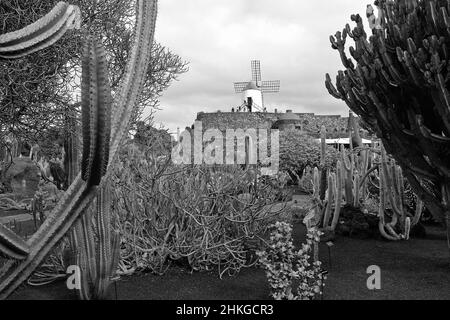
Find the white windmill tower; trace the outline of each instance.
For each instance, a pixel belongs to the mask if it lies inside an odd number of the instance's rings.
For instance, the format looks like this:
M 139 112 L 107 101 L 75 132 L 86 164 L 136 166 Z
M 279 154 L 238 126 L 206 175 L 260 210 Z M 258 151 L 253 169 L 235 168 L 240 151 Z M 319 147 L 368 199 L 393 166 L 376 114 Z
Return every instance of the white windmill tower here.
M 252 80 L 248 82 L 238 82 L 234 83 L 235 91 L 237 93 L 242 93 L 242 99 L 244 100 L 244 104 L 250 112 L 255 109 L 261 111 L 264 109 L 264 93 L 275 93 L 279 92 L 280 88 L 280 80 L 268 81 L 262 81 L 261 74 L 260 60 L 251 60 L 251 66 Z

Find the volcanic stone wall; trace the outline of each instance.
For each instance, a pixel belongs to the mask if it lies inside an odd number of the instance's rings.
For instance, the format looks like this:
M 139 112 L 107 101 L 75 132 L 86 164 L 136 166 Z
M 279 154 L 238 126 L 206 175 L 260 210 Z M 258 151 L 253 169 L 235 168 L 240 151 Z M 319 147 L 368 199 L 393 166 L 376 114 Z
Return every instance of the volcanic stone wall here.
M 260 129 L 270 129 L 273 123 L 277 118 L 272 116 L 268 113 L 258 113 L 236 112 L 227 112 L 205 113 L 201 112 L 197 114 L 197 121 L 201 121 L 204 130 L 211 129 L 219 129 L 220 131 L 224 131 L 227 129 L 247 129 L 251 128 Z
M 224 132 L 227 129 L 246 129 L 253 128 L 258 129 L 263 128 L 270 129 L 283 113 L 265 113 L 257 112 L 253 113 L 245 112 L 219 112 L 209 113 L 199 112 L 196 121 L 202 121 L 203 130 L 214 128 Z M 338 115 L 316 115 L 313 113 L 295 113 L 299 118 L 298 128 L 311 136 L 318 137 L 320 133 L 320 129 L 323 124 L 326 127 L 329 138 L 342 137 L 348 137 L 348 131 L 347 127 L 348 121 L 348 117 L 342 117 Z

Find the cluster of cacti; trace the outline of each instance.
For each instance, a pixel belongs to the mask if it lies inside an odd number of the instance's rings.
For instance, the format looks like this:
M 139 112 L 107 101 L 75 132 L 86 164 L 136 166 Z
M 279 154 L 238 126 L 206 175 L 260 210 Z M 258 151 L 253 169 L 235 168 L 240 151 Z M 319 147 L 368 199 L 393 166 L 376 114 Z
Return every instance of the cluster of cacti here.
M 382 148 L 381 155 L 381 161 L 379 179 L 379 203 L 380 201 L 379 210 L 379 226 L 381 234 L 386 238 L 393 240 L 398 240 L 402 238 L 402 236 L 397 234 L 394 229 L 399 219 L 406 220 L 402 202 L 403 188 L 403 176 L 400 168 L 396 166 L 394 160 L 388 160 L 384 148 Z M 390 207 L 393 213 L 389 224 L 385 220 L 385 211 L 388 206 Z M 405 235 L 409 234 L 409 230 L 403 230 Z
M 366 200 L 375 196 L 368 191 L 368 179 L 372 177 L 379 182 L 379 206 L 378 215 L 380 220 L 379 227 L 381 234 L 386 238 L 390 240 L 408 239 L 410 228 L 419 222 L 423 205 L 420 201 L 412 220 L 407 214 L 404 203 L 404 179 L 401 168 L 397 165 L 393 159 L 387 157 L 383 146 L 379 149 L 371 147 L 353 149 L 351 140 L 350 142 L 350 150 L 341 149 L 341 156 L 336 166 L 335 172 L 328 172 L 325 185 L 321 178 L 321 174 L 318 168 L 314 169 L 313 185 L 314 193 L 313 193 L 315 216 L 315 223 L 321 225 L 324 230 L 335 232 L 338 222 L 342 204 L 362 209 Z M 390 221 L 386 223 L 386 209 L 391 209 L 393 213 Z M 393 229 L 399 226 L 402 232 L 399 234 Z M 326 195 L 322 199 L 321 190 L 326 190 Z M 322 133 L 321 143 L 325 143 L 325 137 Z
M 85 87 L 83 91 L 90 94 L 83 97 L 83 141 L 90 147 L 83 150 L 82 174 L 78 174 L 62 198 L 33 237 L 26 242 L 13 232 L 0 225 L 0 251 L 11 259 L 0 268 L 0 298 L 5 298 L 27 279 L 50 251 L 82 216 L 95 197 L 103 174 L 107 173 L 109 168 L 116 158 L 118 150 L 128 130 L 130 118 L 134 110 L 149 61 L 155 25 L 157 6 L 157 0 L 138 0 L 136 6 L 137 10 L 134 42 L 124 78 L 113 104 L 111 127 L 107 124 L 108 100 L 105 80 L 107 76 L 105 64 L 97 60 L 103 56 L 100 48 L 90 36 L 83 60 L 83 83 L 90 83 L 90 88 Z M 2 57 L 15 58 L 44 48 L 55 42 L 71 27 L 79 27 L 79 17 L 77 8 L 64 4 L 59 4 L 56 9 L 34 24 L 21 30 L 0 36 L 1 52 Z M 18 264 L 16 259 L 22 260 Z
M 346 151 L 343 147 L 341 150 L 341 155 L 340 164 L 342 167 L 342 183 L 344 186 L 344 196 L 346 204 L 358 208 L 365 200 L 368 195 L 367 192 L 367 179 L 370 173 L 375 169 L 372 165 L 374 163 L 370 161 L 372 156 L 370 148 L 366 148 L 354 150 L 350 147 L 350 151 Z
M 342 32 L 330 37 L 332 47 L 338 50 L 345 69 L 338 72 L 335 86 L 332 82 L 330 76 L 326 74 L 326 85 L 331 95 L 344 101 L 361 119 L 364 126 L 372 130 L 382 140 L 387 152 L 394 157 L 414 191 L 424 202 L 435 218 L 443 222 L 447 217 L 447 227 L 450 249 L 450 168 L 448 160 L 450 153 L 450 124 L 449 111 L 450 105 L 448 80 L 449 72 L 447 66 L 449 62 L 448 45 L 450 41 L 450 7 L 448 1 L 440 0 L 380 0 L 376 2 L 378 15 L 374 15 L 373 8 L 369 6 L 367 11 L 371 34 L 366 34 L 361 15 L 352 15 L 351 20 L 357 24 L 353 31 L 348 24 Z M 345 46 L 348 36 L 354 40 L 355 45 L 347 50 Z
M 342 176 L 341 161 L 337 161 L 337 173 L 328 171 L 325 165 L 326 132 L 326 130 L 324 126 L 321 127 L 321 166 L 320 170 L 316 167 L 313 172 L 313 197 L 315 217 L 314 218 L 315 222 L 310 223 L 317 225 L 322 222 L 324 230 L 325 229 L 334 231 L 338 221 L 341 206 L 342 194 Z M 334 211 L 331 226 L 329 223 L 333 206 L 334 206 Z M 308 227 L 314 227 L 309 223 Z
M 409 239 L 409 235 L 411 228 L 419 222 L 423 207 L 423 203 L 419 200 L 416 207 L 415 213 L 413 218 L 409 217 L 406 211 L 404 203 L 404 179 L 401 167 L 396 164 L 394 160 L 388 158 L 383 146 L 381 146 L 381 162 L 379 168 L 379 211 L 378 215 L 379 219 L 379 226 L 380 232 L 386 239 L 391 240 Z M 386 222 L 386 208 L 390 208 L 392 213 L 390 222 Z M 399 225 L 400 232 L 395 231 L 396 225 Z
M 338 223 L 343 197 L 343 193 L 346 204 L 354 205 L 359 203 L 357 194 L 359 194 L 359 177 L 355 168 L 356 165 L 355 156 L 351 151 L 349 157 L 342 147 L 340 158 L 337 162 L 335 172 L 328 171 L 324 165 L 320 170 L 316 168 L 314 170 L 313 186 L 314 192 L 313 197 L 316 204 L 316 217 L 319 217 L 318 221 L 325 230 L 334 231 Z M 326 130 L 322 126 L 321 135 L 321 164 L 324 160 L 326 140 Z M 332 220 L 330 225 L 330 219 Z
M 335 172 L 331 171 L 327 173 L 327 178 L 325 186 L 326 194 L 325 200 L 320 200 L 319 194 L 313 194 L 315 202 L 320 204 L 316 208 L 319 217 L 324 229 L 334 231 L 337 225 L 342 204 L 358 207 L 365 197 L 367 188 L 365 182 L 367 170 L 358 170 L 355 167 L 360 163 L 360 169 L 367 165 L 367 153 L 363 152 L 361 157 L 352 153 L 349 155 L 342 149 L 341 154 L 341 158 L 336 165 Z M 314 190 L 320 189 L 321 182 L 319 178 L 319 171 L 316 167 L 314 177 Z M 355 160 L 361 158 L 361 161 Z M 329 223 L 332 217 L 331 224 Z

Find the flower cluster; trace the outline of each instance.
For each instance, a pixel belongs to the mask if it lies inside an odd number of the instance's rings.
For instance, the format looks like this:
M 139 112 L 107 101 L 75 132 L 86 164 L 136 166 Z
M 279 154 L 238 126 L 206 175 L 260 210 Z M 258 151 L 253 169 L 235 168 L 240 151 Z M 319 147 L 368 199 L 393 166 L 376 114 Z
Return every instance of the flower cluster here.
M 311 252 L 316 252 L 318 248 L 318 244 L 320 240 L 321 232 L 315 228 L 308 229 L 306 243 L 302 244 L 302 248 L 296 252 L 292 240 L 292 228 L 288 223 L 282 222 L 278 222 L 272 226 L 273 230 L 270 237 L 268 248 L 264 251 L 257 252 L 260 262 L 265 269 L 269 284 L 271 288 L 271 296 L 277 300 L 311 300 L 317 295 L 322 293 L 321 289 L 323 285 L 324 278 L 321 271 L 321 262 L 311 257 Z M 296 292 L 292 292 L 295 287 L 297 288 Z

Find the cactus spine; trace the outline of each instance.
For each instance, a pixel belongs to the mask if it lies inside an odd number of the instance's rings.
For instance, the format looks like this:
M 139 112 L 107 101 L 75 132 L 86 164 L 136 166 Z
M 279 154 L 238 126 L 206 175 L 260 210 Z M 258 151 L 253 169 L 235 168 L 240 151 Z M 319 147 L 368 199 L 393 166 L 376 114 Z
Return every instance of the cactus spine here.
M 25 259 L 18 264 L 14 261 L 10 260 L 5 263 L 0 270 L 0 298 L 5 298 L 15 290 L 21 283 L 27 279 L 50 251 L 69 230 L 82 215 L 89 206 L 96 195 L 97 189 L 95 176 L 87 176 L 91 178 L 86 183 L 82 178 L 79 173 L 74 181 L 40 228 L 27 243 L 31 248 Z M 108 166 L 111 166 L 117 155 L 117 151 L 128 129 L 130 117 L 133 113 L 142 84 L 145 77 L 150 56 L 156 18 L 157 0 L 137 0 L 137 9 L 134 42 L 123 81 L 114 104 L 110 149 Z M 106 163 L 101 161 L 92 165 L 99 168 Z

